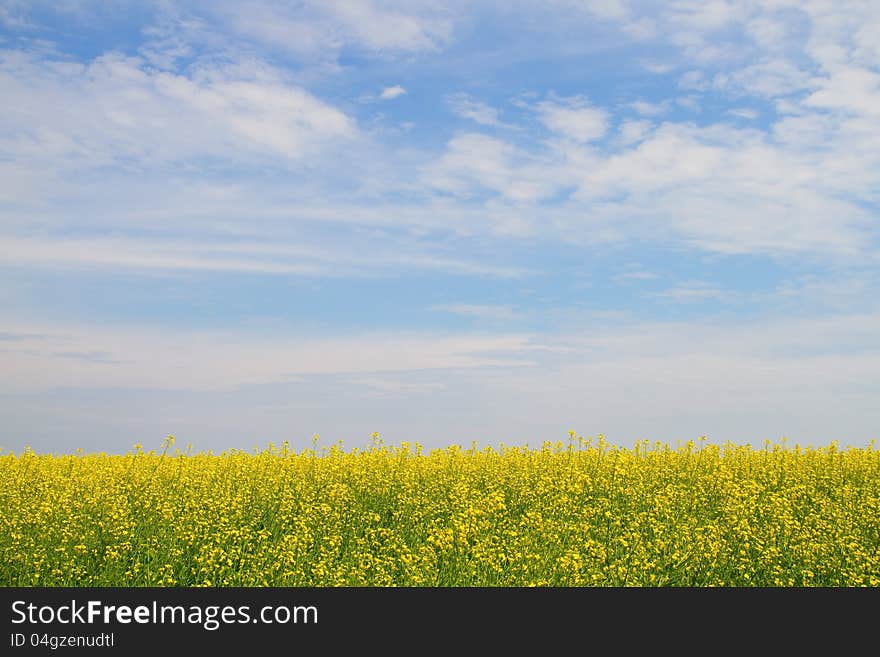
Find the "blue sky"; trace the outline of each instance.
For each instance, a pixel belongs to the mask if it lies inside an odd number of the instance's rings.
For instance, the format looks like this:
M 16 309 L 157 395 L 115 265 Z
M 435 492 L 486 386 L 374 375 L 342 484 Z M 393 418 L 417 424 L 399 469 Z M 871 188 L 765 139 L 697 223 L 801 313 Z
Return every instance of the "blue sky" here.
M 7 450 L 126 452 L 135 442 L 157 447 L 168 433 L 198 449 L 251 448 L 273 442 L 366 444 L 375 430 L 388 442 L 520 444 L 565 439 L 568 429 L 628 446 L 636 440 L 776 441 L 867 445 L 880 428 L 880 8 L 873 2 L 810 0 L 451 2 L 323 0 L 319 2 L 0 2 L 0 415 L 0 446 Z

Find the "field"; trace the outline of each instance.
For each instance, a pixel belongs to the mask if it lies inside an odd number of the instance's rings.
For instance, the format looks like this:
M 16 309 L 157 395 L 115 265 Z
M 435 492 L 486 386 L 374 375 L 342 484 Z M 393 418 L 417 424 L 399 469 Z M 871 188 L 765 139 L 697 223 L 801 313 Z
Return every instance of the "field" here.
M 673 446 L 644 442 L 626 449 L 571 434 L 567 442 L 545 443 L 540 447 L 451 448 L 425 451 L 416 443 L 387 446 L 375 437 L 370 448 L 346 450 L 339 445 L 296 452 L 284 445 L 254 452 L 190 453 L 174 449 L 172 436 L 158 453 L 137 446 L 126 455 L 89 454 L 59 455 L 0 453 L 0 586 L 872 586 L 880 586 L 880 450 L 840 448 L 834 443 L 816 449 L 766 443 L 761 448 L 690 442 Z

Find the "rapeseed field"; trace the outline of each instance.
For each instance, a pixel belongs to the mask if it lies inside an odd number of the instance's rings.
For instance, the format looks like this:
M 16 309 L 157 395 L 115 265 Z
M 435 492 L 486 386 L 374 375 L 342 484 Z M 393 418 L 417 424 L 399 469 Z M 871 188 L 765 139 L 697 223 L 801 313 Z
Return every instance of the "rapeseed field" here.
M 840 449 L 836 443 L 814 449 L 767 442 L 761 447 L 709 444 L 704 440 L 675 445 L 641 442 L 630 448 L 611 447 L 602 437 L 585 439 L 571 432 L 568 440 L 529 447 L 423 449 L 416 442 L 387 447 L 375 434 L 370 448 L 346 450 L 340 445 L 292 452 L 287 444 L 252 452 L 195 453 L 174 449 L 171 435 L 158 453 L 137 446 L 126 455 L 0 453 L 0 586 L 542 586 L 738 586 L 880 586 L 880 452 L 873 447 Z

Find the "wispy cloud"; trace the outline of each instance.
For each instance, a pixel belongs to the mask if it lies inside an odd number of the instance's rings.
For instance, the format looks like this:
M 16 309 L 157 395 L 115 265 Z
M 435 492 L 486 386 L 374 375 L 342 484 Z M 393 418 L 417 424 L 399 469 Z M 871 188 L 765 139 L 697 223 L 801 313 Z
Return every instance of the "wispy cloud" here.
M 477 319 L 495 321 L 508 321 L 518 319 L 523 316 L 510 306 L 500 305 L 458 304 L 432 305 L 429 310 L 477 318 Z
M 464 133 L 450 140 L 443 155 L 434 162 L 423 168 L 423 180 L 432 187 L 465 198 L 489 190 L 515 202 L 533 202 L 552 194 L 566 183 L 566 179 L 557 168 L 529 152 L 521 149 L 506 141 L 478 133 Z
M 99 351 L 77 352 L 79 351 L 66 351 L 64 352 L 56 352 L 51 354 L 52 357 L 62 358 L 66 358 L 85 361 L 90 363 L 110 365 L 126 363 L 131 363 L 134 361 L 127 361 L 117 360 L 111 357 L 107 352 Z
M 244 6 L 239 3 L 225 0 L 208 5 L 209 11 L 225 28 L 238 36 L 304 57 L 324 57 L 335 55 L 345 48 L 351 48 L 377 56 L 395 55 L 438 50 L 451 39 L 453 22 L 444 8 L 422 3 L 392 3 L 369 0 L 361 2 L 348 2 L 344 0 L 307 0 L 298 4 L 295 8 L 286 3 L 264 0 Z
M 603 137 L 608 127 L 609 115 L 604 109 L 593 107 L 584 97 L 572 97 L 540 102 L 536 106 L 540 120 L 549 130 L 579 142 L 589 142 Z
M 489 126 L 499 126 L 503 125 L 499 118 L 499 114 L 496 109 L 481 101 L 475 100 L 466 94 L 460 93 L 449 95 L 446 100 L 454 114 L 463 118 L 469 119 L 479 124 Z
M 623 144 L 628 145 L 641 141 L 648 136 L 650 132 L 654 129 L 654 125 L 650 121 L 640 120 L 634 121 L 630 120 L 626 120 L 619 125 L 619 135 Z
M 690 281 L 675 286 L 659 292 L 653 293 L 651 296 L 680 303 L 689 303 L 713 300 L 728 301 L 734 296 L 730 291 L 726 291 L 711 284 L 703 281 Z
M 675 69 L 674 65 L 662 62 L 647 60 L 643 60 L 641 63 L 645 70 L 656 75 L 663 75 L 669 73 Z
M 27 333 L 18 333 L 0 332 L 0 341 L 13 342 L 19 342 L 25 340 L 41 339 L 47 336 Z
M 64 332 L 84 345 L 103 340 L 104 350 L 114 355 L 133 354 L 139 366 L 104 366 L 77 360 L 19 356 L 9 359 L 0 406 L 12 427 L 43 426 L 48 416 L 72 436 L 87 437 L 96 417 L 126 435 L 156 435 L 174 426 L 178 436 L 212 448 L 220 438 L 238 445 L 242 434 L 307 440 L 314 433 L 350 441 L 377 429 L 387 441 L 416 440 L 430 446 L 494 437 L 507 443 L 530 442 L 577 427 L 590 435 L 600 432 L 621 445 L 638 438 L 682 440 L 706 434 L 714 441 L 756 442 L 785 435 L 794 441 L 826 443 L 829 436 L 845 436 L 846 442 L 867 444 L 880 417 L 876 407 L 877 382 L 880 378 L 880 317 L 874 314 L 720 324 L 703 321 L 585 326 L 580 332 L 543 338 L 542 344 L 567 347 L 563 357 L 541 358 L 542 350 L 533 350 L 526 366 L 516 355 L 531 344 L 522 337 L 419 339 L 399 335 L 302 342 L 227 334 L 211 335 L 64 327 Z M 76 396 L 32 397 L 30 391 L 71 386 L 80 391 Z M 231 386 L 259 384 L 250 395 L 233 396 Z M 345 423 L 334 422 L 341 398 L 346 403 Z M 131 422 L 138 416 L 163 418 L 162 423 Z M 8 382 L 14 377 L 23 382 L 9 398 Z M 108 407 L 103 389 L 112 389 L 115 402 Z M 504 409 L 504 413 L 486 417 L 485 408 Z M 469 356 L 489 348 L 494 358 Z M 170 391 L 144 394 L 143 386 Z M 834 394 L 834 409 L 827 405 L 828 394 Z M 23 332 L 41 332 L 35 325 Z
M 525 275 L 526 271 L 515 268 L 457 259 L 429 253 L 386 253 L 377 258 L 355 253 L 305 247 L 295 244 L 236 242 L 202 242 L 175 240 L 121 239 L 28 239 L 0 237 L 0 247 L 4 252 L 4 265 L 31 268 L 117 268 L 173 270 L 194 270 L 321 277 L 353 277 L 384 275 L 404 269 L 438 270 L 451 274 L 517 277 Z
M 660 278 L 660 275 L 654 272 L 637 269 L 636 270 L 624 272 L 614 276 L 615 280 L 624 281 L 640 281 L 655 280 Z
M 387 397 L 408 397 L 415 394 L 421 394 L 434 393 L 445 389 L 446 385 L 436 382 L 407 381 L 398 379 L 374 377 L 351 378 L 348 382 L 353 385 L 366 388 L 376 396 Z
M 83 388 L 115 387 L 172 390 L 233 390 L 241 386 L 284 382 L 310 375 L 404 372 L 430 370 L 533 366 L 541 344 L 524 335 L 508 334 L 485 336 L 461 334 L 445 335 L 395 332 L 347 337 L 252 335 L 227 331 L 197 331 L 147 330 L 120 327 L 112 329 L 91 325 L 79 326 L 72 325 L 46 332 L 47 338 L 4 353 L 4 369 L 7 375 L 0 387 L 2 392 L 47 390 L 60 387 Z
M 641 116 L 654 117 L 668 112 L 671 106 L 671 102 L 667 100 L 659 103 L 653 103 L 641 100 L 629 103 L 629 107 Z
M 726 113 L 737 117 L 746 119 L 753 120 L 759 117 L 759 113 L 753 109 L 745 108 L 733 108 L 725 111 Z
M 380 100 L 390 100 L 398 97 L 402 95 L 406 94 L 406 90 L 402 86 L 398 85 L 393 86 L 384 88 L 379 95 Z
M 214 158 L 225 160 L 258 157 L 297 160 L 318 151 L 323 143 L 353 138 L 357 133 L 356 124 L 349 116 L 287 80 L 285 72 L 257 62 L 201 66 L 180 74 L 155 70 L 142 59 L 109 52 L 83 64 L 21 51 L 0 51 L 0 96 L 20 99 L 7 107 L 0 121 L 0 148 L 7 158 L 70 168 L 120 166 L 130 169 Z

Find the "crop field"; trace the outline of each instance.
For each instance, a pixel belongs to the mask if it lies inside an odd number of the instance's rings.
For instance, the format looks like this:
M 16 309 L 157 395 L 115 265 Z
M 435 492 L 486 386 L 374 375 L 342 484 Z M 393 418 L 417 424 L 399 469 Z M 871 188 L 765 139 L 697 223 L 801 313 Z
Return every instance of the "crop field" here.
M 693 442 L 673 446 L 645 441 L 624 449 L 571 433 L 568 441 L 525 447 L 422 449 L 416 442 L 387 447 L 375 438 L 370 448 L 346 450 L 341 445 L 293 451 L 286 445 L 253 452 L 195 453 L 174 449 L 172 436 L 158 453 L 136 446 L 128 455 L 0 453 L 0 586 L 27 586 L 869 586 L 880 586 L 880 452 L 873 448 L 805 447 L 766 443 L 761 447 Z

